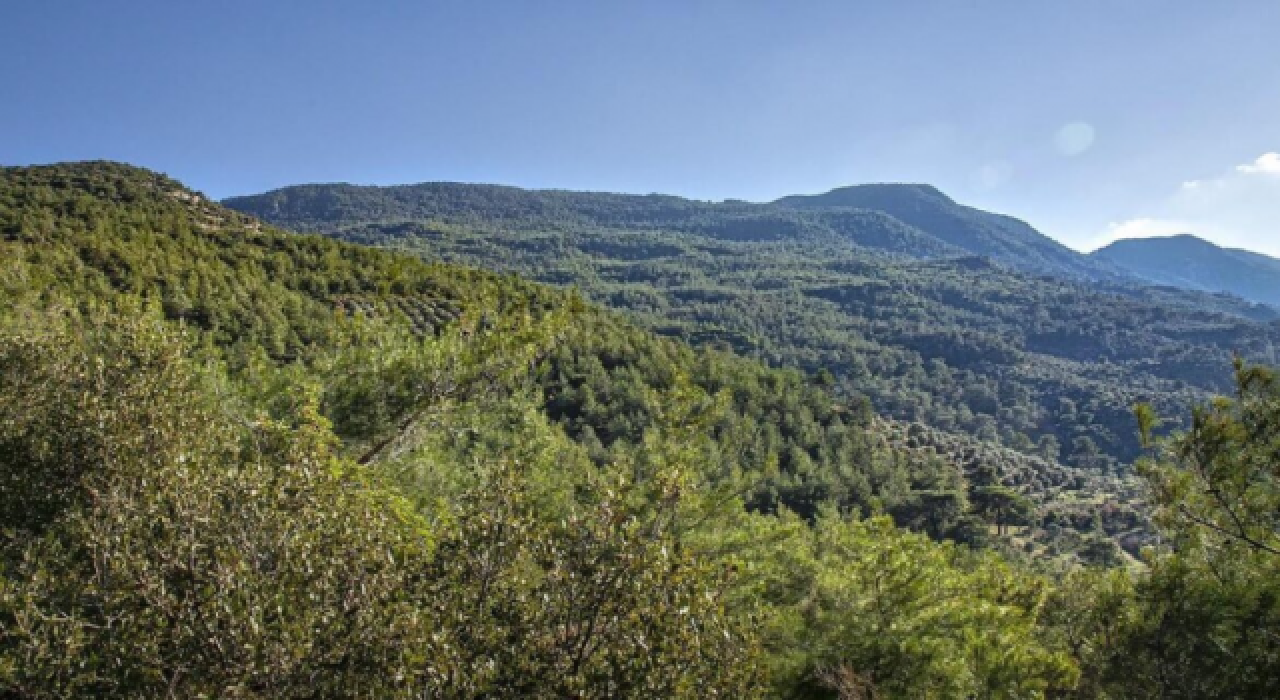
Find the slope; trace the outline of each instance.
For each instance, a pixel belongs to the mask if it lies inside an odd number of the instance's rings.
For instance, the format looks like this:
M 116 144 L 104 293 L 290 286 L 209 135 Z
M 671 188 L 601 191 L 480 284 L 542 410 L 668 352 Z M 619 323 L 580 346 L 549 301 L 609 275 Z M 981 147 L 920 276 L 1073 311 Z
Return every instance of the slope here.
M 932 186 L 920 184 L 868 184 L 835 189 L 820 195 L 783 197 L 774 203 L 780 206 L 808 210 L 825 210 L 850 207 L 882 212 L 971 254 L 989 257 L 1016 269 L 1034 273 L 1081 279 L 1121 281 L 1125 278 L 1121 271 L 1104 262 L 1093 260 L 1064 246 L 1017 219 L 960 205 Z
M 283 224 L 314 228 L 345 240 L 412 251 L 426 257 L 517 272 L 545 282 L 576 286 L 595 300 L 626 311 L 652 329 L 702 345 L 728 347 L 772 365 L 830 371 L 844 393 L 868 396 L 882 414 L 1065 460 L 1081 468 L 1111 474 L 1142 452 L 1129 408 L 1138 401 L 1153 401 L 1163 416 L 1182 416 L 1190 403 L 1228 388 L 1233 353 L 1272 362 L 1280 325 L 1250 321 L 1277 317 L 1196 292 L 1166 293 L 1118 283 L 1086 283 L 1019 273 L 983 257 L 955 257 L 957 247 L 885 214 L 844 207 L 794 208 L 729 203 L 716 205 L 672 198 L 527 191 L 466 185 L 425 185 L 385 188 L 318 185 L 229 200 L 227 204 Z M 787 225 L 813 217 L 849 216 L 853 230 L 868 213 L 941 245 L 937 255 L 887 255 L 887 246 L 856 245 L 871 236 L 845 233 L 799 234 Z M 935 191 L 918 190 L 911 197 L 927 213 L 950 202 Z M 1009 231 L 988 227 L 988 240 L 998 242 Z M 504 209 L 506 197 L 521 203 L 517 209 Z M 310 202 L 347 202 L 310 208 Z
M 1280 259 L 1244 250 L 1223 248 L 1190 234 L 1176 236 L 1121 240 L 1093 252 L 1090 257 L 1114 264 L 1154 284 L 1210 292 L 1226 292 L 1246 299 L 1280 308 Z
M 134 300 L 159 306 L 165 316 L 194 330 L 234 372 L 256 372 L 264 359 L 283 366 L 321 362 L 337 348 L 359 343 L 363 324 L 348 317 L 401 319 L 418 333 L 464 332 L 485 343 L 517 342 L 540 325 L 562 324 L 530 377 L 542 412 L 600 461 L 640 444 L 659 421 L 662 407 L 645 398 L 648 392 L 673 398 L 684 380 L 709 393 L 727 393 L 730 404 L 711 434 L 718 455 L 704 465 L 710 475 L 753 475 L 744 497 L 753 508 L 770 512 L 782 506 L 810 517 L 826 502 L 863 513 L 879 506 L 915 522 L 930 510 L 918 502 L 920 492 L 954 494 L 945 517 L 929 519 L 934 536 L 980 537 L 969 516 L 964 472 L 979 465 L 901 451 L 889 432 L 876 427 L 866 399 L 849 393 L 838 399 L 818 383 L 794 371 L 780 371 L 710 348 L 698 350 L 640 329 L 617 316 L 583 304 L 574 295 L 507 276 L 337 242 L 324 237 L 289 234 L 217 205 L 165 176 L 115 163 L 87 163 L 0 170 L 0 298 L 104 309 Z M 993 452 L 984 462 L 1004 475 L 1009 485 L 1043 503 L 1074 492 L 1073 502 L 1129 490 L 1123 482 L 1047 463 L 1031 466 Z M 363 391 L 328 399 L 329 416 L 354 453 L 371 454 L 398 422 L 394 401 L 374 402 Z M 393 397 L 399 390 L 390 385 L 381 391 Z

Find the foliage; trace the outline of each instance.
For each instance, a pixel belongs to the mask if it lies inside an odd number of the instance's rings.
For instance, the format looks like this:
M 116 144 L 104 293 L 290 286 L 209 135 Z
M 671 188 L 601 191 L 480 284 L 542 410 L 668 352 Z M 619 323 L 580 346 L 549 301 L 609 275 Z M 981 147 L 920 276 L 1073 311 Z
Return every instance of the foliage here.
M 1078 672 L 1070 658 L 1043 642 L 1038 624 L 1042 602 L 1050 589 L 1046 581 L 1011 568 L 992 553 L 978 554 L 950 543 L 938 544 L 923 536 L 896 529 L 888 518 L 851 519 L 826 511 L 812 528 L 788 513 L 776 518 L 753 516 L 716 544 L 737 559 L 745 574 L 741 595 L 765 600 L 770 612 L 763 635 L 770 651 L 776 694 L 781 697 L 835 697 L 830 683 L 858 679 L 864 692 L 887 698 L 1034 697 L 1071 688 Z
M 957 205 L 931 188 L 902 185 L 847 188 L 814 198 L 790 198 L 774 204 L 712 203 L 669 197 L 526 190 L 481 185 L 429 184 L 384 188 L 315 184 L 227 201 L 230 206 L 299 230 L 318 231 L 349 241 L 415 251 L 424 257 L 509 270 L 549 283 L 576 286 L 593 300 L 624 310 L 646 327 L 702 345 L 729 347 L 771 365 L 831 372 L 844 395 L 869 397 L 878 413 L 1030 452 L 1047 437 L 1058 445 L 1060 461 L 1096 473 L 1119 473 L 1142 452 L 1128 407 L 1139 402 L 1152 402 L 1164 416 L 1181 417 L 1190 404 L 1230 387 L 1225 368 L 1234 352 L 1263 360 L 1279 337 L 1275 326 L 1246 320 L 1275 321 L 1278 313 L 1210 295 L 1127 285 L 1118 272 L 1055 244 L 1021 222 Z
M 1134 417 L 1160 540 L 1151 538 L 1132 482 L 1107 471 L 1107 444 L 1093 428 L 1000 446 L 981 419 L 970 437 L 913 421 L 875 416 L 870 401 L 851 392 L 848 374 L 771 369 L 721 350 L 657 336 L 567 293 L 502 276 L 277 231 L 220 208 L 161 176 L 111 164 L 5 169 L 0 183 L 0 670 L 3 697 L 755 697 L 1267 697 L 1277 694 L 1276 529 L 1280 384 L 1269 370 L 1239 364 L 1236 397 L 1207 404 L 1172 439 L 1154 435 L 1161 402 Z M 930 361 L 923 376 L 951 396 L 992 408 L 977 371 L 951 368 L 1002 352 L 1000 332 L 927 331 L 936 352 L 977 353 Z M 1096 428 L 1110 400 L 1059 398 L 1056 414 Z M 678 219 L 697 207 L 659 198 L 612 216 L 631 226 L 665 206 Z M 711 217 L 696 222 L 718 236 L 769 237 L 776 220 L 742 229 Z M 1144 568 L 1082 569 L 1054 555 L 1115 567 L 1130 563 L 1111 540 L 1135 554 L 1145 544 Z M 736 290 L 681 287 L 689 299 L 727 299 Z M 606 255 L 636 254 L 635 240 L 598 242 Z M 688 242 L 658 236 L 647 251 L 665 256 Z M 662 304 L 663 292 L 631 288 L 630 302 Z
M 1280 567 L 1276 479 L 1280 465 L 1280 384 L 1271 370 L 1236 363 L 1237 394 L 1233 399 L 1221 398 L 1194 411 L 1189 430 L 1153 445 L 1153 457 L 1140 465 L 1149 485 L 1163 544 L 1148 551 L 1149 571 L 1139 577 L 1123 573 L 1077 575 L 1060 587 L 1050 628 L 1057 629 L 1087 672 L 1079 697 L 1174 698 L 1268 698 L 1280 692 L 1280 609 Z M 1138 412 L 1151 418 L 1149 407 Z
M 332 693 L 389 694 L 409 680 L 403 673 L 412 657 L 430 649 L 428 619 L 406 603 L 407 570 L 397 562 L 422 558 L 424 545 L 400 516 L 392 498 L 362 484 L 361 475 L 333 455 L 334 439 L 304 397 L 295 425 L 228 415 L 208 377 L 187 359 L 184 343 L 152 318 L 101 325 L 32 318 L 19 333 L 10 328 L 0 340 L 5 531 L 0 619 L 0 686 L 23 697 L 205 695 L 290 697 Z
M 558 518 L 537 506 L 531 481 L 559 473 L 564 464 L 547 460 L 568 448 L 545 451 L 529 464 L 496 461 L 475 466 L 490 477 L 433 511 L 382 486 L 382 476 L 343 457 L 312 392 L 300 385 L 290 421 L 239 413 L 222 377 L 193 363 L 186 342 L 152 316 L 100 321 L 24 313 L 23 323 L 0 336 L 4 533 L 0 594 L 0 687 L 20 696 L 196 696 L 293 697 L 427 694 L 433 696 L 662 694 L 674 697 L 720 692 L 742 697 L 753 679 L 750 643 L 717 599 L 726 581 L 724 570 L 683 553 L 671 514 L 683 503 L 675 471 L 658 471 L 641 481 L 621 476 L 631 470 L 592 471 L 561 492 Z

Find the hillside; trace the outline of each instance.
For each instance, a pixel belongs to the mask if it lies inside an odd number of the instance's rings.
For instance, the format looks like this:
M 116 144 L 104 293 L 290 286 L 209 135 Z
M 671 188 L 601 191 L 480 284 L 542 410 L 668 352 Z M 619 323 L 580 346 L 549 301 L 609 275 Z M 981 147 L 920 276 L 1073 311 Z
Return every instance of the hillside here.
M 1224 248 L 1190 234 L 1175 236 L 1120 240 L 1091 253 L 1091 257 L 1116 265 L 1153 284 L 1209 292 L 1226 292 L 1248 300 L 1280 308 L 1280 260 L 1250 251 Z
M 1140 503 L 1138 483 L 1095 464 L 1063 464 L 995 444 L 874 413 L 826 370 L 804 375 L 658 335 L 569 293 L 504 275 L 279 230 L 214 203 L 170 178 L 116 163 L 0 168 L 0 694 L 6 697 L 744 697 L 828 698 L 852 691 L 882 697 L 1129 697 L 1182 666 L 1209 623 L 1232 644 L 1230 658 L 1209 655 L 1177 678 L 1213 696 L 1258 696 L 1272 677 L 1253 672 L 1270 652 L 1240 627 L 1273 598 L 1273 572 L 1225 529 L 1244 522 L 1246 543 L 1273 541 L 1270 502 L 1231 470 L 1256 463 L 1271 448 L 1277 380 L 1260 368 L 1240 368 L 1238 398 L 1199 414 L 1191 439 L 1151 447 L 1154 503 Z M 979 257 L 937 261 L 844 259 L 863 285 L 794 287 L 794 298 L 922 315 L 940 290 L 1008 272 Z M 1141 572 L 1124 554 L 1152 541 L 1148 509 L 1161 508 L 1169 541 L 1203 542 L 1178 531 L 1185 507 L 1228 534 L 1202 557 L 1152 549 Z M 927 377 L 949 391 L 975 392 L 978 360 L 967 336 L 939 337 Z M 681 236 L 581 239 L 620 268 L 688 244 Z M 1179 454 L 1214 460 L 1207 487 L 1184 480 Z M 1248 508 L 1220 513 L 1206 495 L 1225 489 Z M 884 267 L 913 280 L 910 294 L 869 273 Z M 732 253 L 778 243 L 708 240 Z M 1043 279 L 1013 277 L 1025 285 L 1008 294 L 1042 292 Z M 446 228 L 460 246 L 481 240 Z M 1199 319 L 1230 333 L 1225 316 Z M 752 273 L 749 255 L 726 269 Z M 759 275 L 763 291 L 782 279 Z
M 348 317 L 400 319 L 416 332 L 438 334 L 448 327 L 472 332 L 528 323 L 540 324 L 569 313 L 572 319 L 560 330 L 562 341 L 543 353 L 539 378 L 543 412 L 598 450 L 638 443 L 656 418 L 639 398 L 646 391 L 672 391 L 678 374 L 711 388 L 731 390 L 739 408 L 723 428 L 727 436 L 736 421 L 757 421 L 772 415 L 769 442 L 737 435 L 747 443 L 724 446 L 724 473 L 755 469 L 767 461 L 778 465 L 781 473 L 761 486 L 761 507 L 776 507 L 778 499 L 804 512 L 814 511 L 818 492 L 856 508 L 875 496 L 896 500 L 868 473 L 878 448 L 868 430 L 870 417 L 854 400 L 840 406 L 797 374 L 771 371 L 750 362 L 712 352 L 699 352 L 638 330 L 613 316 L 585 307 L 572 295 L 514 278 L 449 264 L 428 264 L 411 257 L 277 230 L 214 203 L 164 176 L 110 162 L 0 170 L 0 245 L 4 253 L 3 290 L 16 299 L 112 307 L 131 299 L 156 305 L 166 317 L 198 331 L 235 370 L 252 368 L 261 354 L 278 363 L 308 362 L 352 340 Z M 801 485 L 791 455 L 797 450 L 810 453 Z M 368 443 L 376 431 L 366 426 L 351 434 Z M 738 463 L 731 454 L 752 453 L 751 463 Z M 903 486 L 894 475 L 889 489 Z M 837 458 L 846 472 L 834 473 Z M 837 421 L 844 429 L 827 431 Z
M 989 551 L 973 553 L 955 542 L 1048 560 L 1117 563 L 1148 534 L 1133 483 L 874 416 L 864 398 L 832 395 L 822 380 L 653 335 L 568 293 L 502 275 L 284 231 L 224 208 L 165 176 L 112 162 L 0 169 L 0 402 L 1 526 L 0 661 L 21 652 L 23 664 L 0 664 L 0 688 L 109 696 L 158 683 L 207 694 L 246 675 L 267 696 L 298 683 L 314 691 L 317 668 L 331 689 L 361 687 L 400 697 L 449 677 L 450 696 L 474 697 L 522 683 L 531 667 L 569 689 L 607 677 L 612 687 L 711 683 L 760 691 L 755 634 L 786 655 L 766 657 L 777 692 L 810 685 L 837 630 L 800 619 L 814 610 L 802 591 L 809 571 L 851 571 L 874 564 L 827 553 L 798 571 L 783 562 L 833 532 L 862 543 L 856 551 L 912 552 L 909 563 L 951 583 L 925 591 L 902 615 L 956 609 L 955 601 L 1037 584 Z M 577 610 L 584 594 L 596 597 L 654 639 L 680 639 L 680 620 L 717 630 L 715 649 L 686 641 L 662 653 L 643 646 L 652 664 L 609 670 L 608 654 L 626 654 L 629 625 L 585 633 L 602 650 L 582 657 L 576 626 L 558 627 L 544 613 Z M 1028 669 L 1026 683 L 1068 680 L 1070 664 L 1021 623 L 1009 632 L 1053 669 Z M 83 583 L 75 559 L 87 550 L 109 552 L 110 579 Z M 885 669 L 880 683 L 905 688 L 972 682 Z M 200 673 L 136 675 L 129 663 L 152 669 L 158 656 L 184 660 Z M 953 663 L 974 664 L 986 651 L 970 642 L 946 641 Z M 98 649 L 93 660 L 61 648 L 63 629 Z M 92 586 L 94 603 L 41 588 L 50 579 L 71 590 Z M 360 620 L 332 626 L 331 606 L 359 606 Z M 58 614 L 69 627 L 31 629 L 17 621 Z M 1029 609 L 992 600 L 1006 620 L 1035 620 Z M 202 600 L 224 594 L 230 600 L 210 623 Z M 744 627 L 755 610 L 768 609 L 766 629 Z M 174 560 L 172 551 L 208 551 L 209 560 Z M 42 549 L 44 531 L 58 532 L 64 548 Z M 733 587 L 719 573 L 751 566 Z M 796 579 L 762 597 L 764 580 Z M 406 639 L 416 645 L 410 659 L 393 653 Z M 503 596 L 486 609 L 496 576 Z M 528 589 L 531 565 L 544 571 Z
M 827 210 L 835 208 L 855 208 L 883 212 L 969 254 L 988 257 L 1015 269 L 1038 274 L 1080 279 L 1119 282 L 1125 281 L 1124 273 L 1103 261 L 1092 260 L 1040 233 L 1026 223 L 1013 218 L 961 205 L 931 186 L 916 184 L 872 184 L 839 188 L 820 195 L 785 197 L 774 202 L 778 206 L 808 210 Z
M 574 295 L 506 276 L 278 230 L 210 201 L 165 176 L 109 162 L 0 170 L 0 244 L 6 256 L 0 291 L 18 299 L 114 305 L 131 298 L 156 305 L 165 316 L 199 331 L 235 372 L 252 372 L 262 356 L 275 363 L 310 363 L 352 340 L 346 317 L 400 319 L 417 333 L 440 334 L 447 328 L 498 329 L 521 323 L 562 324 L 559 341 L 544 351 L 533 379 L 541 412 L 600 461 L 641 442 L 658 419 L 644 392 L 674 392 L 680 377 L 709 392 L 729 391 L 732 406 L 713 433 L 719 449 L 714 473 L 753 475 L 745 500 L 755 510 L 774 511 L 783 506 L 811 518 L 824 502 L 869 513 L 873 504 L 919 524 L 918 491 L 950 490 L 965 502 L 965 474 L 985 468 L 1044 508 L 1088 514 L 1103 496 L 1128 503 L 1136 497 L 1128 480 L 999 451 L 936 449 L 947 458 L 916 452 L 894 436 L 909 430 L 906 421 L 888 429 L 875 426 L 866 398 L 845 392 L 840 398 L 802 374 L 774 369 L 710 348 L 697 349 L 643 330 L 617 316 L 583 304 Z M 394 417 L 334 417 L 335 427 L 356 452 L 378 444 Z M 978 537 L 963 509 L 931 524 L 934 536 Z M 1050 543 L 1070 555 L 1071 543 Z M 953 436 L 945 440 L 963 448 L 965 441 Z
M 848 241 L 864 248 L 921 257 L 980 255 L 1028 272 L 1110 281 L 1125 281 L 1124 273 L 1064 247 L 1020 221 L 960 205 L 929 185 L 865 185 L 837 189 L 823 195 L 786 197 L 769 204 L 701 202 L 663 195 L 639 196 L 449 183 L 372 188 L 347 185 L 296 186 L 254 197 L 231 198 L 226 204 L 290 228 L 325 231 L 371 221 L 434 219 L 467 225 L 515 228 L 534 223 L 555 222 L 559 227 L 676 229 L 728 240 L 800 240 L 826 236 Z
M 1211 295 L 1109 283 L 1085 283 L 1021 273 L 983 257 L 963 256 L 961 248 L 888 214 L 842 206 L 885 201 L 885 193 L 908 196 L 883 205 L 923 226 L 940 210 L 956 209 L 944 196 L 929 188 L 891 187 L 835 191 L 836 208 L 704 203 L 674 198 L 531 191 L 487 186 L 430 184 L 387 188 L 311 185 L 227 201 L 230 206 L 300 230 L 317 230 L 348 241 L 413 251 L 425 257 L 513 271 L 545 282 L 578 287 L 594 300 L 629 312 L 649 328 L 699 344 L 726 347 L 773 365 L 830 371 L 844 393 L 869 396 L 878 412 L 902 420 L 914 420 L 1102 472 L 1114 472 L 1141 453 L 1130 409 L 1135 402 L 1152 401 L 1163 416 L 1179 417 L 1191 403 L 1228 388 L 1233 353 L 1268 361 L 1280 332 L 1273 313 Z M 941 221 L 979 222 L 987 242 L 1019 236 L 1016 221 L 954 210 Z M 936 243 L 926 254 L 914 246 L 920 240 Z

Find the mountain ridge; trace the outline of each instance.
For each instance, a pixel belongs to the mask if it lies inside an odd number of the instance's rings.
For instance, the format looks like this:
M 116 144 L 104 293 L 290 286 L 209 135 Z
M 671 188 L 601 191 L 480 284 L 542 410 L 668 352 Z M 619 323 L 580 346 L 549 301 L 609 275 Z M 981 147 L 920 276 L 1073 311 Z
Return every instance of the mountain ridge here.
M 794 195 L 767 202 L 724 201 L 711 202 L 661 194 L 643 195 L 558 189 L 527 189 L 513 186 L 454 182 L 428 182 L 403 185 L 304 184 L 279 188 L 260 194 L 224 199 L 226 205 L 289 227 L 330 232 L 347 224 L 377 220 L 412 220 L 432 217 L 475 223 L 475 209 L 497 210 L 505 220 L 551 215 L 593 226 L 633 225 L 640 222 L 668 227 L 692 227 L 707 217 L 732 217 L 760 221 L 789 216 L 800 219 L 799 229 L 820 229 L 864 247 L 917 257 L 952 257 L 982 255 L 1019 270 L 1068 278 L 1123 283 L 1132 279 L 1106 262 L 1094 260 L 1061 244 L 1018 219 L 962 205 L 930 184 L 888 183 L 842 187 L 821 195 Z M 469 212 L 458 205 L 468 199 L 474 206 Z M 887 244 L 882 229 L 894 229 Z M 889 220 L 870 220 L 870 212 Z
M 961 209 L 933 187 L 885 186 L 838 191 L 839 206 L 699 202 L 680 198 L 542 191 L 438 183 L 394 188 L 297 186 L 255 197 L 226 200 L 229 206 L 296 230 L 320 232 L 347 241 L 414 252 L 428 259 L 477 265 L 581 290 L 590 299 L 628 312 L 650 329 L 697 344 L 724 345 L 774 366 L 829 371 L 843 388 L 869 397 L 881 414 L 1002 441 L 1027 453 L 1060 451 L 1075 464 L 1114 470 L 1140 454 L 1130 410 L 1134 402 L 1155 401 L 1165 415 L 1226 386 L 1232 354 L 1268 358 L 1280 314 L 1230 297 L 1141 285 L 1129 276 L 1099 280 L 1079 273 L 1056 275 L 1033 257 L 1048 238 L 1008 217 Z M 1026 234 L 1025 267 L 966 249 L 881 210 L 843 206 L 852 200 L 914 219 L 909 205 L 883 201 L 886 195 L 918 204 L 923 217 L 944 208 L 944 223 L 998 242 Z M 1083 255 L 1062 252 L 1067 267 Z
M 1150 283 L 1211 292 L 1226 292 L 1251 301 L 1264 303 L 1280 309 L 1280 259 L 1244 249 L 1223 247 L 1190 233 L 1169 236 L 1118 240 L 1091 253 L 1091 257 L 1112 262 Z
M 842 187 L 817 195 L 794 195 L 775 200 L 774 205 L 800 208 L 855 207 L 882 211 L 971 253 L 988 256 L 1023 271 L 1074 278 L 1106 281 L 1123 281 L 1126 274 L 1106 263 L 1101 264 L 1047 236 L 1020 219 L 960 204 L 933 185 L 914 183 L 876 183 Z
M 290 229 L 344 236 L 368 223 L 416 225 L 429 221 L 434 226 L 477 232 L 501 233 L 520 230 L 534 236 L 555 231 L 621 230 L 678 231 L 730 242 L 823 240 L 896 257 L 923 259 L 985 257 L 1009 269 L 1036 275 L 1101 284 L 1109 292 L 1137 298 L 1160 298 L 1165 302 L 1265 321 L 1280 317 L 1280 307 L 1201 287 L 1153 282 L 1109 260 L 1072 250 L 1017 218 L 962 205 L 932 185 L 916 183 L 878 183 L 840 187 L 819 195 L 793 195 L 766 202 L 692 200 L 674 195 L 601 192 L 551 188 L 531 189 L 508 185 L 435 181 L 404 185 L 298 184 L 222 200 L 222 204 Z

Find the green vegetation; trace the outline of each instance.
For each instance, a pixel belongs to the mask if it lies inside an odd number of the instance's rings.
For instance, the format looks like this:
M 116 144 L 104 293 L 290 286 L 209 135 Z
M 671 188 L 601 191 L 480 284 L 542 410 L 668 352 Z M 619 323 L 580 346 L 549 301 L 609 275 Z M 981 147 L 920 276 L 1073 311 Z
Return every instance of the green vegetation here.
M 709 394 L 727 393 L 731 409 L 710 428 L 717 443 L 713 471 L 725 484 L 736 483 L 752 508 L 772 512 L 782 506 L 811 518 L 825 502 L 865 516 L 881 510 L 942 537 L 974 541 L 985 539 L 984 520 L 970 508 L 964 474 L 986 463 L 1013 486 L 1047 507 L 1068 510 L 1091 531 L 1097 493 L 1122 491 L 1121 481 L 1049 468 L 1004 451 L 906 444 L 892 429 L 877 425 L 866 399 L 852 394 L 836 398 L 824 383 L 792 371 L 772 370 L 712 348 L 697 349 L 641 330 L 621 318 L 584 305 L 574 295 L 504 276 L 276 230 L 207 201 L 168 178 L 118 164 L 8 169 L 0 195 L 0 231 L 5 236 L 6 282 L 13 294 L 42 304 L 60 296 L 85 311 L 126 298 L 158 304 L 165 317 L 199 331 L 200 342 L 248 384 L 262 385 L 261 367 L 284 362 L 325 378 L 323 410 L 356 459 L 374 448 L 415 425 L 414 401 L 426 395 L 456 400 L 459 388 L 423 384 L 423 370 L 410 362 L 413 353 L 376 344 L 361 346 L 341 318 L 379 320 L 431 335 L 453 326 L 472 339 L 478 357 L 494 338 L 508 339 L 557 326 L 558 338 L 519 366 L 537 365 L 530 377 L 538 408 L 602 464 L 640 443 L 658 420 L 646 392 L 669 393 L 684 381 Z M 352 375 L 382 382 L 382 400 L 341 386 Z M 1078 547 L 1055 535 L 1063 554 L 1069 555 Z M 1044 473 L 1033 479 L 1031 463 Z
M 1235 398 L 1220 398 L 1195 410 L 1188 431 L 1155 444 L 1140 468 L 1149 482 L 1164 543 L 1147 554 L 1148 572 L 1138 577 L 1121 571 L 1077 573 L 1062 585 L 1049 614 L 1086 671 L 1079 692 L 1086 696 L 1137 698 L 1251 698 L 1275 696 L 1280 690 L 1277 635 L 1280 630 L 1280 524 L 1275 520 L 1280 496 L 1280 380 L 1272 370 L 1237 363 Z
M 1146 531 L 1135 510 L 1100 507 L 1089 499 L 1131 483 L 928 427 L 874 416 L 868 400 L 831 394 L 835 376 L 769 368 L 726 352 L 653 335 L 568 293 L 503 276 L 276 230 L 213 204 L 162 176 L 108 163 L 0 170 L 0 697 L 804 697 L 808 698 L 1263 697 L 1274 694 L 1276 450 L 1280 432 L 1280 386 L 1266 370 L 1238 367 L 1238 394 L 1195 413 L 1187 433 L 1146 448 L 1160 538 L 1141 570 L 1080 568 L 1077 562 L 1119 562 L 1109 536 Z
M 578 287 L 588 298 L 621 310 L 652 330 L 700 345 L 726 347 L 774 366 L 829 372 L 841 394 L 868 397 L 879 414 L 969 436 L 1099 474 L 1126 475 L 1141 449 L 1129 407 L 1151 402 L 1163 416 L 1184 416 L 1191 405 L 1230 387 L 1229 364 L 1234 354 L 1269 362 L 1280 336 L 1276 310 L 1212 295 L 1130 286 L 1100 264 L 1055 244 L 1021 222 L 959 206 L 932 188 L 890 185 L 849 188 L 813 198 L 789 198 L 774 204 L 708 203 L 661 196 L 632 196 L 440 183 L 386 188 L 323 185 L 301 186 L 229 201 L 228 205 L 284 226 L 414 252 L 426 258 L 514 271 L 540 281 Z M 1063 279 L 1034 276 L 1045 271 L 1069 276 Z M 1021 273 L 975 253 L 1014 265 Z
M 748 631 L 716 601 L 725 579 L 717 567 L 681 550 L 676 517 L 687 504 L 675 469 L 655 469 L 641 482 L 619 469 L 575 472 L 563 440 L 476 465 L 457 494 L 393 490 L 388 475 L 345 458 L 307 386 L 287 386 L 290 409 L 279 419 L 255 412 L 226 395 L 227 377 L 194 361 L 179 332 L 146 315 L 92 321 L 54 314 L 25 316 L 0 339 L 5 521 L 0 602 L 0 688 L 19 697 L 191 697 L 478 696 L 535 691 L 551 698 L 591 691 L 647 696 L 749 695 L 753 653 Z M 441 481 L 468 462 L 413 461 L 418 477 Z M 519 437 L 548 438 L 548 428 L 533 421 Z M 464 362 L 458 354 L 433 346 L 424 356 Z M 443 411 L 437 396 L 414 409 Z

